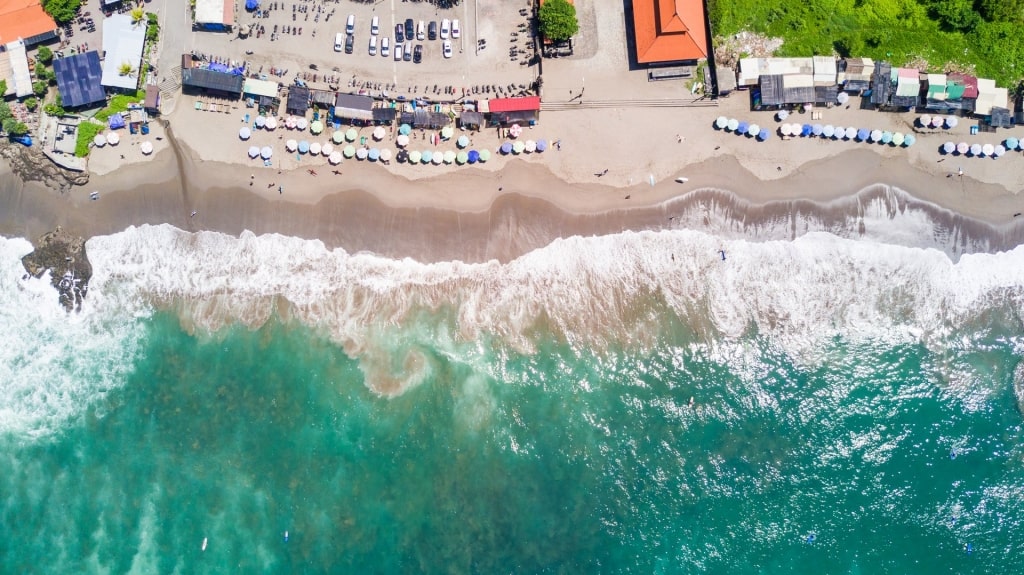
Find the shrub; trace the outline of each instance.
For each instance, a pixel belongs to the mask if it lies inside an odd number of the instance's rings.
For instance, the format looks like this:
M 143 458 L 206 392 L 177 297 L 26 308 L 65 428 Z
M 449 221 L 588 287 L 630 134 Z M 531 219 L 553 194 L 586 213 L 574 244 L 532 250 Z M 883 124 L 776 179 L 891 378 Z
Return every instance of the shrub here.
M 105 129 L 105 125 L 85 121 L 79 124 L 77 134 L 75 153 L 76 157 L 84 157 L 88 155 L 94 137 Z
M 9 118 L 3 121 L 3 129 L 8 135 L 15 136 L 20 136 L 26 134 L 28 131 L 28 127 L 23 123 L 11 118 Z
M 38 106 L 38 100 L 34 97 L 28 97 L 24 102 L 24 104 L 29 111 L 35 111 Z
M 47 82 L 43 80 L 44 81 L 37 81 L 33 83 L 33 91 L 36 95 L 41 97 L 45 95 L 47 91 L 48 87 Z
M 45 11 L 52 16 L 58 24 L 63 24 L 72 21 L 75 17 L 80 7 L 80 0 L 43 0 L 42 4 Z
M 54 56 L 52 50 L 45 46 L 40 46 L 37 51 L 37 60 L 48 66 L 52 61 Z

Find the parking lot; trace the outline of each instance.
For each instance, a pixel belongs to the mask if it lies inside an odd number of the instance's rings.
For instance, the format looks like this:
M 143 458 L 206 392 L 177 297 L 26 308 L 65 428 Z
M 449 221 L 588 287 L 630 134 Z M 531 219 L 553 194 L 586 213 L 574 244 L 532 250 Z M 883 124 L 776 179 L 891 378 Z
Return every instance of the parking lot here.
M 528 0 L 472 0 L 443 11 L 430 3 L 384 0 L 374 3 L 343 1 L 299 1 L 263 2 L 260 7 L 269 11 L 263 18 L 256 11 L 236 14 L 238 26 L 261 26 L 262 32 L 241 39 L 235 32 L 230 35 L 198 31 L 192 32 L 187 49 L 240 61 L 249 60 L 252 70 L 267 73 L 273 68 L 288 71 L 275 79 L 288 84 L 298 75 L 317 88 L 329 89 L 325 74 L 342 90 L 371 85 L 373 91 L 389 90 L 389 95 L 425 95 L 444 98 L 444 87 L 451 86 L 459 95 L 463 87 L 530 84 L 536 79 L 537 66 L 521 64 L 533 53 L 528 47 L 528 34 L 519 27 L 528 20 Z M 417 30 L 421 20 L 424 24 L 424 40 L 414 40 L 413 46 L 422 45 L 422 61 L 394 60 L 396 25 L 404 27 L 406 19 L 412 19 Z M 459 21 L 460 37 L 451 39 L 451 58 L 442 55 L 441 23 L 444 19 Z M 344 32 L 349 14 L 355 17 L 352 54 L 335 51 L 336 34 Z M 371 20 L 375 15 L 380 21 L 375 55 L 369 54 Z M 435 41 L 427 38 L 429 24 L 436 21 L 440 33 Z M 382 55 L 383 38 L 388 38 L 389 56 Z M 514 59 L 510 50 L 514 45 L 519 52 Z

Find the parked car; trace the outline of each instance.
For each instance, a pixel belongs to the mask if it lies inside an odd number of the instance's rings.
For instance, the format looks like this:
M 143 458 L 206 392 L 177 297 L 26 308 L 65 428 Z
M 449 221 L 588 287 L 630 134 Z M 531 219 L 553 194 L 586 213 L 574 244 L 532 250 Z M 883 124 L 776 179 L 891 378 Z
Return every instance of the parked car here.
M 379 34 L 379 16 L 373 16 L 371 22 L 371 30 L 370 32 L 373 37 Z
M 369 56 L 375 56 L 377 53 L 377 36 L 373 35 L 375 36 L 370 36 L 368 50 Z
M 402 44 L 405 40 L 404 30 L 401 24 L 395 24 L 395 38 L 396 44 Z
M 425 39 L 425 26 L 424 21 L 420 20 L 417 27 L 417 40 L 422 41 Z
M 410 18 L 405 20 L 405 36 L 411 40 L 415 37 L 415 22 Z
M 443 19 L 441 24 L 440 37 L 442 39 L 448 39 L 450 35 L 450 20 L 446 19 Z
M 351 14 L 347 17 L 346 30 L 346 34 L 350 35 L 354 34 L 355 22 L 355 16 Z
M 381 45 L 380 50 L 382 57 L 388 57 L 390 54 L 390 48 L 389 44 L 390 40 L 389 37 L 383 37 L 381 40 Z
M 454 39 L 458 39 L 461 33 L 459 21 L 458 19 L 452 20 L 451 37 Z
M 407 61 L 411 61 L 413 53 L 413 46 L 411 42 L 406 42 L 404 49 L 403 60 L 409 62 Z
M 428 26 L 428 39 L 432 41 L 437 39 L 438 30 L 438 26 L 436 21 L 431 21 Z
M 403 58 L 403 45 L 396 43 L 394 51 L 394 61 L 401 61 Z
M 354 49 L 354 35 L 346 35 L 345 46 L 345 54 L 352 54 Z
M 451 40 L 443 40 L 442 44 L 443 52 L 443 57 L 447 59 L 452 57 L 452 45 Z
M 344 34 L 340 33 L 340 32 L 336 34 L 334 48 L 335 52 L 341 52 L 343 48 L 344 40 Z
M 420 43 L 415 46 L 414 52 L 413 61 L 417 64 L 421 62 L 422 58 L 423 47 Z

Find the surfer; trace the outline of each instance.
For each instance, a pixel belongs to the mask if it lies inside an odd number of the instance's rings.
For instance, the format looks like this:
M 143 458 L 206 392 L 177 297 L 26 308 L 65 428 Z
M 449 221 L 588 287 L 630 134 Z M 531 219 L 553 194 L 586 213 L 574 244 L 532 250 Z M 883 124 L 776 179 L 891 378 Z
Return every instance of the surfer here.
M 726 261 L 726 252 L 723 250 L 719 250 L 720 256 L 721 254 L 721 259 L 722 261 Z
M 204 537 L 201 548 L 202 551 L 205 551 L 207 548 L 208 542 L 208 538 Z
M 190 218 L 194 218 L 194 216 L 198 213 L 197 210 L 193 210 L 190 215 Z

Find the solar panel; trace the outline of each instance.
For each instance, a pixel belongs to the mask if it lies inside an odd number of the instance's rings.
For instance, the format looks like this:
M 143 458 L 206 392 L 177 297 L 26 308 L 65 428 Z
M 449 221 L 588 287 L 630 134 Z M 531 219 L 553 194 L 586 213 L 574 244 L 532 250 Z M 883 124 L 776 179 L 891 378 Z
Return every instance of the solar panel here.
M 62 58 L 54 59 L 53 65 L 63 106 L 67 108 L 76 108 L 99 102 L 105 101 L 105 93 L 101 83 L 102 69 L 97 51 L 91 51 L 84 54 L 78 54 Z

